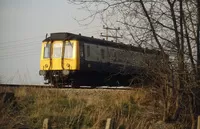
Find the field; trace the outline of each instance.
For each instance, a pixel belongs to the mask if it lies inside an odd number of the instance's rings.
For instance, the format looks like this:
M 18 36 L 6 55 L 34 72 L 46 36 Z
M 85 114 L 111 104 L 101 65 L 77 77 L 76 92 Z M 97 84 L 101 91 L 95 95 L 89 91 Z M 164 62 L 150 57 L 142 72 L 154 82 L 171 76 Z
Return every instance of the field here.
M 104 129 L 105 127 L 107 118 L 112 118 L 112 125 L 113 129 L 160 129 L 164 129 L 181 128 L 179 124 L 165 124 L 162 120 L 163 104 L 161 99 L 151 90 L 147 88 L 136 88 L 133 90 L 117 90 L 95 89 L 55 89 L 33 88 L 1 88 L 1 92 L 13 92 L 15 96 L 11 102 L 4 102 L 1 99 L 0 125 L 1 129 L 17 128 L 22 127 L 33 128 L 37 129 L 42 128 L 43 122 L 45 118 L 48 118 L 50 125 L 52 129 Z

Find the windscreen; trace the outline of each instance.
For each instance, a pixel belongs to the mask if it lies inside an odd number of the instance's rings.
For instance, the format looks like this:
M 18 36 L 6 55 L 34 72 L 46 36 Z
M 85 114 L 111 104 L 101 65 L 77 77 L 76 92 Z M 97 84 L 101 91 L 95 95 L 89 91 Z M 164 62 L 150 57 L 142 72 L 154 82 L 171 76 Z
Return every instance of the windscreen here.
M 50 58 L 50 43 L 46 43 L 44 46 L 44 58 Z
M 68 41 L 65 45 L 65 50 L 64 57 L 67 58 L 72 58 L 73 56 L 73 44 L 69 42 Z
M 62 43 L 56 43 L 54 44 L 53 45 L 53 53 L 52 58 L 61 58 L 62 56 Z

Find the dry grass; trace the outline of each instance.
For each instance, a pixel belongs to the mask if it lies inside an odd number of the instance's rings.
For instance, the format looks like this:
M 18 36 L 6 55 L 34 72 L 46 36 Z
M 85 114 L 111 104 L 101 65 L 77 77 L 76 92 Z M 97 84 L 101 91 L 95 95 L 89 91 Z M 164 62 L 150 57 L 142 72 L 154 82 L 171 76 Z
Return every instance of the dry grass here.
M 18 89 L 6 89 L 15 92 L 17 108 L 13 109 L 13 107 L 9 105 L 4 105 L 1 111 L 0 126 L 3 128 L 10 128 L 14 125 L 21 124 L 27 125 L 31 128 L 42 128 L 42 123 L 45 118 L 50 118 L 52 129 L 101 129 L 105 127 L 105 123 L 107 118 L 111 118 L 115 121 L 113 122 L 114 128 L 123 129 L 140 129 L 151 128 L 158 125 L 162 127 L 159 128 L 167 127 L 165 128 L 169 128 L 175 127 L 158 123 L 162 116 L 162 110 L 156 110 L 162 108 L 162 104 L 158 105 L 154 100 L 154 95 L 147 89 L 137 89 L 130 91 L 109 90 L 85 89 L 84 90 L 78 89 L 69 89 L 65 90 L 57 89 L 58 90 L 52 89 L 26 88 L 20 88 Z M 6 91 L 5 89 L 1 90 L 2 91 Z M 156 104 L 157 108 L 154 108 Z

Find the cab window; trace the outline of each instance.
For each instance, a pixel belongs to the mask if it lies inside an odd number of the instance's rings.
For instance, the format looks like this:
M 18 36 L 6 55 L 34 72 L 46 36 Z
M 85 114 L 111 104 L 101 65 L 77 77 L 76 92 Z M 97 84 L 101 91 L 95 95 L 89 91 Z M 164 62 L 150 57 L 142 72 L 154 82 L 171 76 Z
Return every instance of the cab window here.
M 71 42 L 67 42 L 65 45 L 65 49 L 64 56 L 66 58 L 73 58 L 73 44 Z
M 50 58 L 50 43 L 46 43 L 44 46 L 44 58 Z
M 56 43 L 54 44 L 53 45 L 53 53 L 52 57 L 55 58 L 61 58 L 62 54 L 62 44 L 60 43 Z

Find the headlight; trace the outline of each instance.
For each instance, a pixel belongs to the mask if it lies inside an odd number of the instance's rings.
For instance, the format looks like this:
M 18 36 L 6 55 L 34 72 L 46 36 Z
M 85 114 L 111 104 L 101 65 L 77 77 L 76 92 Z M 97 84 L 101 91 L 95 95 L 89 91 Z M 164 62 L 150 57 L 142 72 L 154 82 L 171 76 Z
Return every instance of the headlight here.
M 69 69 L 70 68 L 70 64 L 67 63 L 66 65 Z
M 68 70 L 64 70 L 62 71 L 63 75 L 69 75 L 70 72 Z
M 39 73 L 39 75 L 46 75 L 46 71 L 42 70 L 40 70 Z
M 45 64 L 45 68 L 49 67 L 48 66 L 48 64 Z

